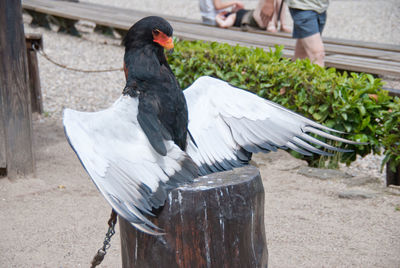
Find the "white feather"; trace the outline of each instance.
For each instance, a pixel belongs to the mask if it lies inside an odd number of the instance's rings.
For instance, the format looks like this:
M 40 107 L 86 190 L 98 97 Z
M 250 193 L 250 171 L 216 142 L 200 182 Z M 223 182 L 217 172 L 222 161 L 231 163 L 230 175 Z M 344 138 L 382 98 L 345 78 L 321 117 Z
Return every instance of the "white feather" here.
M 75 111 L 68 109 L 64 110 L 63 122 L 68 139 L 92 179 L 105 198 L 120 215 L 148 232 L 154 233 L 149 227 L 156 227 L 141 215 L 140 211 L 149 213 L 152 208 L 150 203 L 151 193 L 149 195 L 148 188 L 154 194 L 160 186 L 160 182 L 167 183 L 170 176 L 180 172 L 182 163 L 187 156 L 173 141 L 165 141 L 167 152 L 167 156 L 161 156 L 154 150 L 140 126 L 137 120 L 138 99 L 127 96 L 122 96 L 108 109 L 93 113 Z
M 222 170 L 218 163 L 225 159 L 229 162 L 239 161 L 239 150 L 243 148 L 252 153 L 260 151 L 268 152 L 277 148 L 290 148 L 305 154 L 312 152 L 325 153 L 306 142 L 316 140 L 306 133 L 307 130 L 324 137 L 340 141 L 351 142 L 329 134 L 323 131 L 335 131 L 295 113 L 279 105 L 259 97 L 252 93 L 236 88 L 221 80 L 205 76 L 199 78 L 188 88 L 184 92 L 189 112 L 189 124 L 188 128 L 197 146 L 189 139 L 187 152 L 198 166 L 207 167 L 211 170 L 215 169 Z M 341 150 L 319 141 L 318 144 L 330 149 Z

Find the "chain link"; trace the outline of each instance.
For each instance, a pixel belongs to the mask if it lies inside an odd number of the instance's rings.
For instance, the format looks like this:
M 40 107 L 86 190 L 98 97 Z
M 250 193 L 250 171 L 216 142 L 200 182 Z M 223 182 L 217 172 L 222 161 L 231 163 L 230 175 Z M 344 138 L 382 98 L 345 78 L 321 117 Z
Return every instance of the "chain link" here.
M 116 71 L 121 71 L 124 69 L 122 68 L 112 68 L 108 69 L 92 70 L 88 70 L 70 67 L 63 64 L 59 63 L 51 58 L 48 54 L 46 54 L 42 48 L 41 50 L 37 44 L 32 44 L 32 49 L 39 54 L 45 58 L 45 59 L 59 67 L 72 71 L 78 72 L 91 73 L 109 72 Z
M 116 213 L 113 209 L 110 218 L 108 222 L 109 227 L 104 239 L 103 246 L 98 250 L 91 263 L 91 268 L 94 268 L 100 264 L 103 260 L 107 252 L 111 245 L 111 239 L 112 237 L 115 233 L 115 227 L 117 220 L 117 215 Z

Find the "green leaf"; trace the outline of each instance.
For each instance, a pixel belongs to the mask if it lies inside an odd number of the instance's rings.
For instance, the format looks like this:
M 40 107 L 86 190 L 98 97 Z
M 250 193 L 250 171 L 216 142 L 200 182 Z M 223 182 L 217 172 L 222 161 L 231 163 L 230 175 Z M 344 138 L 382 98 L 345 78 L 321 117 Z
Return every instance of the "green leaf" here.
M 366 113 L 366 108 L 364 106 L 360 105 L 357 106 L 357 107 L 359 111 L 361 116 L 364 116 Z
M 323 116 L 319 113 L 314 113 L 313 116 L 314 119 L 318 121 L 320 121 L 322 117 Z
M 260 48 L 250 48 L 213 42 L 195 41 L 177 41 L 175 45 L 175 53 L 167 58 L 170 65 L 177 78 L 179 85 L 183 88 L 188 87 L 194 80 L 203 75 L 218 77 L 237 87 L 248 89 L 260 96 L 273 101 L 309 118 L 316 120 L 327 126 L 342 131 L 353 133 L 352 139 L 369 142 L 368 146 L 352 145 L 347 148 L 354 149 L 354 153 L 347 153 L 328 157 L 314 156 L 310 158 L 298 155 L 301 158 L 307 160 L 310 165 L 329 166 L 335 166 L 339 161 L 349 163 L 355 160 L 357 155 L 363 156 L 371 152 L 378 152 L 382 146 L 389 162 L 400 163 L 400 99 L 389 96 L 387 91 L 382 90 L 382 80 L 370 74 L 347 72 L 339 72 L 334 68 L 322 68 L 312 63 L 308 59 L 292 61 L 282 57 L 283 46 L 278 46 L 267 51 Z

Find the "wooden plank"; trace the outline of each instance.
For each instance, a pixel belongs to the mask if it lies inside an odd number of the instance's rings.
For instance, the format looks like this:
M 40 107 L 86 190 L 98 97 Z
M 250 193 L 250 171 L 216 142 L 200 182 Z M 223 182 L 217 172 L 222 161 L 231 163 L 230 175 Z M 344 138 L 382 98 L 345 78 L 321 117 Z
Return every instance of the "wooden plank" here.
M 61 3 L 57 1 L 41 1 L 45 4 L 41 6 L 36 6 L 33 2 L 32 0 L 24 0 L 24 8 L 26 8 L 34 11 L 62 17 L 69 19 L 76 20 L 84 20 L 91 21 L 97 23 L 101 25 L 113 27 L 123 29 L 129 29 L 128 23 L 122 20 L 122 24 L 120 18 L 117 22 L 116 14 L 112 15 L 111 13 L 107 14 L 100 14 L 94 11 L 86 10 L 82 10 L 81 8 L 72 6 L 59 5 L 56 3 Z M 131 20 L 131 25 L 135 20 Z M 68 2 L 61 2 L 66 3 Z
M 361 48 L 365 48 L 381 50 L 385 51 L 400 52 L 400 45 L 389 44 L 372 42 L 361 41 L 355 40 L 351 40 L 338 38 L 326 37 L 322 37 L 324 44 L 328 44 L 341 45 Z M 262 34 L 274 36 L 278 36 L 284 38 L 292 38 L 291 34 L 280 32 L 273 33 L 261 30 L 254 28 L 250 28 L 249 31 L 252 32 L 259 34 Z M 236 29 L 240 31 L 240 29 L 234 28 Z
M 224 29 L 213 27 L 209 27 L 206 31 L 208 36 L 214 37 L 217 42 L 219 37 L 220 38 L 246 43 L 250 45 L 260 45 L 273 47 L 277 44 L 282 45 L 287 49 L 294 50 L 295 44 L 295 39 L 284 39 L 262 35 L 257 35 L 245 32 L 239 32 L 229 29 Z M 400 62 L 400 53 L 382 51 L 364 48 L 358 48 L 325 44 L 326 54 L 334 53 L 332 54 L 340 54 L 352 56 L 368 57 L 371 58 L 381 59 L 383 64 L 386 64 L 386 61 L 395 61 Z M 171 23 L 176 31 L 183 32 L 190 32 L 193 34 L 200 34 L 204 33 L 207 26 L 191 25 L 178 22 L 171 22 Z
M 400 52 L 400 46 L 398 45 L 385 44 L 372 42 L 368 42 L 335 38 L 323 37 L 324 44 L 332 44 L 363 48 L 375 49 L 387 51 Z M 148 12 L 121 8 L 93 3 L 83 2 L 79 2 L 78 5 L 85 8 L 90 9 L 94 9 L 101 12 L 110 12 L 110 10 L 117 11 L 119 13 L 131 15 L 134 13 L 144 17 L 150 14 Z M 176 21 L 193 24 L 204 25 L 200 20 L 185 18 L 152 12 L 153 15 L 161 16 L 165 18 L 170 21 Z M 258 34 L 289 39 L 293 39 L 292 38 L 291 34 L 287 33 L 279 32 L 273 33 L 261 30 L 254 28 L 249 28 L 248 32 Z M 232 27 L 229 29 L 243 33 L 243 32 L 240 28 Z
M 383 90 L 387 90 L 388 91 L 390 96 L 395 96 L 400 97 L 400 89 L 396 89 L 392 88 L 382 87 Z
M 233 45 L 238 44 L 250 47 L 273 47 L 277 44 L 285 46 L 285 51 L 294 50 L 295 42 L 288 34 L 265 34 L 265 31 L 253 30 L 244 32 L 234 28 L 226 29 L 204 25 L 197 22 L 189 22 L 185 19 L 172 16 L 163 16 L 170 20 L 175 32 L 175 36 L 185 39 L 194 40 L 203 40 L 221 42 L 225 42 Z M 131 10 L 82 2 L 74 3 L 62 1 L 32 0 L 24 0 L 24 8 L 30 8 L 36 11 L 78 20 L 88 20 L 100 25 L 112 27 L 125 30 L 129 29 L 132 24 L 144 16 L 149 15 L 147 12 Z M 354 71 L 363 72 L 367 70 L 372 73 L 377 74 L 388 74 L 400 76 L 396 64 L 394 69 L 390 71 L 390 66 L 393 66 L 393 62 L 400 62 L 400 53 L 396 52 L 396 46 L 383 46 L 387 50 L 381 50 L 373 48 L 373 44 L 369 43 L 363 47 L 360 42 L 351 42 L 348 40 L 344 43 L 352 43 L 359 46 L 355 47 L 341 44 L 325 43 L 326 55 L 326 66 Z M 360 58 L 370 58 L 380 60 L 375 62 L 370 66 L 361 66 Z M 349 55 L 348 59 L 339 62 L 337 58 L 330 55 Z M 369 64 L 367 60 L 363 60 L 361 64 Z M 347 69 L 344 63 L 349 64 Z
M 82 2 L 82 1 L 77 4 L 82 8 L 93 9 L 98 11 L 101 12 L 110 12 L 111 9 L 113 14 L 114 10 L 115 11 L 119 13 L 128 15 L 129 16 L 133 14 L 135 14 L 138 16 L 143 16 L 141 17 L 149 16 L 149 12 L 137 10 L 121 8 L 112 6 L 97 4 L 98 3 Z M 171 15 L 154 12 L 151 12 L 151 15 L 158 16 L 160 16 L 170 21 L 177 21 L 194 24 L 198 24 L 203 25 L 203 23 L 199 20 L 187 18 L 179 17 Z
M 400 53 L 395 57 L 391 56 L 393 55 L 392 51 L 400 52 L 400 46 L 380 44 L 376 43 L 364 43 L 359 41 L 343 40 L 343 43 L 328 38 L 325 43 L 327 46 L 327 51 L 335 53 L 339 52 L 351 55 L 364 55 L 366 54 L 378 58 L 380 57 L 400 61 Z M 241 38 L 246 39 L 248 34 L 264 35 L 269 36 L 268 39 L 274 44 L 276 43 L 283 44 L 287 47 L 294 48 L 295 40 L 291 38 L 291 35 L 286 33 L 271 33 L 264 31 L 250 29 L 247 33 L 238 28 L 232 27 L 228 29 L 233 31 L 236 39 Z M 109 12 L 110 10 L 116 11 L 121 14 L 132 16 L 132 11 L 127 9 L 122 9 L 114 7 L 99 5 L 95 5 L 81 2 L 82 5 L 89 9 L 95 9 L 100 12 Z M 200 21 L 184 19 L 178 17 L 158 14 L 154 14 L 157 15 L 163 16 L 171 22 L 181 22 L 187 24 L 193 24 L 201 26 L 201 31 L 204 31 L 206 25 L 202 24 Z M 148 13 L 141 11 L 134 11 L 135 16 L 146 16 Z M 208 27 L 212 29 L 216 27 Z
M 323 37 L 324 44 L 325 43 L 334 44 L 350 46 L 355 47 L 366 48 L 383 50 L 387 51 L 398 52 L 400 53 L 400 45 L 386 44 L 382 43 L 370 42 L 361 41 L 353 40 L 341 39 L 335 38 Z
M 365 57 L 361 57 L 347 55 L 337 54 L 333 54 L 329 55 L 331 58 L 335 58 L 339 59 L 339 58 L 346 61 L 358 61 L 361 59 L 365 65 L 366 64 L 378 65 L 382 63 L 383 62 L 379 59 Z M 397 69 L 400 67 L 400 63 L 395 61 L 387 61 L 385 65 L 392 68 Z
M 340 55 L 330 55 L 325 57 L 325 61 L 327 66 L 334 67 L 339 69 L 352 71 L 370 73 L 382 75 L 399 76 L 400 74 L 400 67 L 395 67 L 388 65 L 383 65 L 378 62 L 372 62 L 371 59 L 367 59 L 359 57 L 351 57 Z
M 1 90 L 0 93 L 0 169 L 5 169 L 6 167 L 6 157 L 5 138 L 4 126 L 3 107 L 4 107 L 1 94 Z
M 109 19 L 122 21 L 123 17 L 136 18 L 135 20 L 147 15 L 149 13 L 138 11 L 133 11 L 109 6 L 95 5 L 84 3 L 74 3 L 58 1 L 50 5 L 42 0 L 25 0 L 24 3 L 36 2 L 53 9 L 52 11 L 48 10 L 46 12 L 52 12 L 56 15 L 65 10 L 64 16 L 74 19 L 89 19 L 98 23 L 108 23 L 104 26 L 112 26 Z M 192 33 L 203 33 L 206 29 L 209 35 L 221 37 L 221 33 L 225 39 L 236 40 L 240 40 L 251 43 L 260 42 L 259 40 L 263 40 L 267 46 L 272 46 L 276 44 L 280 44 L 290 49 L 294 49 L 295 44 L 295 40 L 288 35 L 268 35 L 263 31 L 251 31 L 247 32 L 239 31 L 234 28 L 226 29 L 222 29 L 214 27 L 210 27 L 199 23 L 190 23 L 172 16 L 163 16 L 169 19 L 177 31 L 188 31 Z M 357 48 L 341 45 L 336 45 L 327 43 L 325 46 L 327 53 L 337 53 L 361 56 L 367 55 L 371 57 L 395 60 L 400 60 L 400 56 L 393 56 L 391 52 L 368 48 Z M 107 16 L 107 14 L 112 14 L 112 16 Z M 101 13 L 100 17 L 97 12 Z
M 0 92 L 2 105 L 3 125 L 5 139 L 7 174 L 9 178 L 14 178 L 21 174 L 27 174 L 34 171 L 34 162 L 32 144 L 32 133 L 30 99 L 28 83 L 27 55 L 25 41 L 20 1 L 6 0 L 0 0 L 0 83 Z
M 224 29 L 213 27 L 208 27 L 206 34 L 215 37 L 222 37 L 225 39 L 236 40 L 253 44 L 271 46 L 278 44 L 284 46 L 285 48 L 294 50 L 295 46 L 295 41 L 296 40 L 265 35 L 260 35 L 248 32 L 240 32 L 229 29 Z M 331 53 L 374 58 L 385 60 L 396 61 L 400 62 L 400 53 L 391 52 L 365 48 L 356 48 L 348 46 L 325 44 L 325 49 L 327 54 Z M 206 26 L 183 24 L 185 23 L 177 23 L 171 22 L 171 24 L 175 25 L 175 28 L 185 32 L 192 31 L 192 33 L 201 33 L 205 31 Z

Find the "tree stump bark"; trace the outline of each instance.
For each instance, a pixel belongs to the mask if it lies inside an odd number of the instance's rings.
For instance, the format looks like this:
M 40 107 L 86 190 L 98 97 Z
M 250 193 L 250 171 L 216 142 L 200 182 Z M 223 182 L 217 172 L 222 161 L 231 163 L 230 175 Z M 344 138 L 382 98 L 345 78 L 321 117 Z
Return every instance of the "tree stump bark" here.
M 141 232 L 132 227 L 127 221 L 120 217 L 120 225 L 123 268 L 143 267 L 188 267 L 192 268 L 201 267 L 241 267 L 267 267 L 268 255 L 264 225 L 264 190 L 258 169 L 252 166 L 248 166 L 230 171 L 217 173 L 198 178 L 193 184 L 184 185 L 170 192 L 165 206 L 151 221 L 164 230 L 165 235 L 159 236 L 152 236 Z

